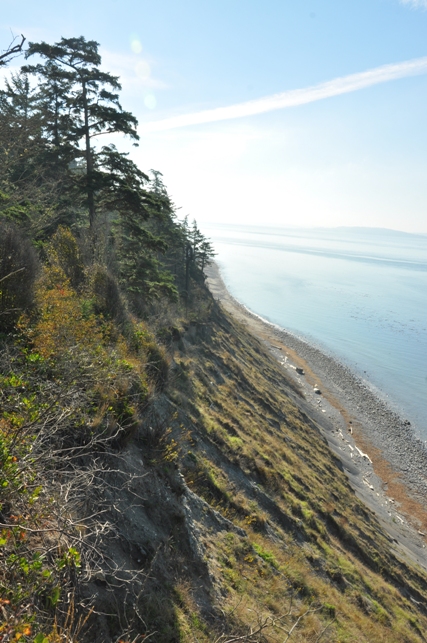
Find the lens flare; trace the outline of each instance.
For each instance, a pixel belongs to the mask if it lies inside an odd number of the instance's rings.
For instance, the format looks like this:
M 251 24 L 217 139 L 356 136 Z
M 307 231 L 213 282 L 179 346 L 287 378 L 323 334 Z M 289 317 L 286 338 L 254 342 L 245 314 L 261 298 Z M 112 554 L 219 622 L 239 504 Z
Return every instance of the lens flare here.
M 150 76 L 150 72 L 151 72 L 149 64 L 144 60 L 139 60 L 141 61 L 138 61 L 135 67 L 135 71 L 138 78 L 143 81 L 148 79 Z
M 142 45 L 139 39 L 135 37 L 131 39 L 131 50 L 136 54 L 140 54 L 142 51 Z
M 155 109 L 157 102 L 155 97 L 153 94 L 149 94 L 145 96 L 144 101 L 145 106 L 149 109 Z

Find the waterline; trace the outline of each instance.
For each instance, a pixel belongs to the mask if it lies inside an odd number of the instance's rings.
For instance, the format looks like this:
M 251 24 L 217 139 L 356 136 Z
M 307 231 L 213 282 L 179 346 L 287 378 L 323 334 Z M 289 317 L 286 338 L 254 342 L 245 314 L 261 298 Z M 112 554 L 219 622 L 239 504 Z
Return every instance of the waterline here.
M 230 292 L 248 308 L 279 327 L 284 328 L 347 365 L 396 410 L 415 425 L 423 437 L 427 439 L 427 302 L 424 294 L 427 290 L 427 237 L 389 231 L 351 229 L 319 230 L 296 230 L 257 228 L 238 226 L 217 226 L 203 231 L 211 237 L 218 253 L 217 261 Z

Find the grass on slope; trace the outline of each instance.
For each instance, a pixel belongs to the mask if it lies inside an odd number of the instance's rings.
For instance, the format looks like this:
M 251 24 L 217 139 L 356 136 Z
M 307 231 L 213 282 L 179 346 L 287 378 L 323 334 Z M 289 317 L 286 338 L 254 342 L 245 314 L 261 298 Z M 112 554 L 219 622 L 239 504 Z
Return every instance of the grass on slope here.
M 345 476 L 314 423 L 290 400 L 289 393 L 293 386 L 259 342 L 223 312 L 215 311 L 201 323 L 195 322 L 175 349 L 175 391 L 170 392 L 180 410 L 181 426 L 173 434 L 174 443 L 187 484 L 224 516 L 247 533 L 244 537 L 232 532 L 206 536 L 206 557 L 223 593 L 221 605 L 240 634 L 258 622 L 270 623 L 261 633 L 265 641 L 287 640 L 281 628 L 289 629 L 302 616 L 292 633 L 292 641 L 395 641 L 399 643 L 424 640 L 427 629 L 427 574 L 411 563 L 402 561 L 392 552 L 390 539 L 382 530 L 374 516 L 355 496 Z
M 22 318 L 15 334 L 4 338 L 1 351 L 0 486 L 0 640 L 39 643 L 111 641 L 140 642 L 147 638 L 164 643 L 241 642 L 417 642 L 427 640 L 427 574 L 413 564 L 398 559 L 372 513 L 360 503 L 313 421 L 297 408 L 298 392 L 257 340 L 219 309 L 201 287 L 199 305 L 193 305 L 185 317 L 159 306 L 157 317 L 151 319 L 152 329 L 128 315 L 125 327 L 97 313 L 91 291 L 76 292 L 53 265 L 38 283 L 36 310 L 31 318 Z

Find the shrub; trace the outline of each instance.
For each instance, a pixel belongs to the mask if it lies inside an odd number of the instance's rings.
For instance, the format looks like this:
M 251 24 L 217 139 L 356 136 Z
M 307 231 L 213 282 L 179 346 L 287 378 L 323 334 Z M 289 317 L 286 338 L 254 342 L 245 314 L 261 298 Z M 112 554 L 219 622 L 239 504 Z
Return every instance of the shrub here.
M 168 380 L 169 366 L 167 358 L 164 349 L 153 341 L 147 344 L 146 349 L 147 360 L 146 369 L 147 375 L 154 383 L 157 391 L 164 391 Z
M 73 356 L 80 356 L 83 352 L 94 356 L 100 352 L 103 344 L 103 332 L 94 315 L 87 316 L 79 298 L 75 290 L 70 285 L 61 269 L 55 267 L 44 269 L 42 278 L 37 287 L 38 314 L 37 323 L 31 332 L 34 349 L 46 359 L 68 363 L 73 360 Z
M 89 293 L 93 297 L 94 313 L 103 315 L 107 319 L 114 320 L 117 324 L 122 325 L 125 323 L 127 318 L 125 304 L 121 295 L 117 282 L 104 266 L 99 265 L 95 265 L 92 270 L 89 280 Z
M 120 444 L 134 433 L 138 422 L 136 406 L 144 405 L 148 392 L 144 364 L 132 358 L 124 339 L 120 336 L 111 342 L 111 334 L 117 334 L 113 324 L 86 311 L 85 301 L 69 284 L 59 267 L 46 267 L 37 287 L 37 314 L 34 321 L 27 317 L 22 318 L 19 325 L 23 339 L 31 346 L 31 351 L 27 351 L 27 359 L 33 361 L 37 358 L 43 371 L 57 387 L 64 388 L 73 394 L 72 430 L 70 423 L 57 433 L 57 438 L 66 441 L 68 447 L 101 434 L 108 440 L 120 435 Z
M 60 226 L 52 237 L 47 249 L 49 260 L 52 265 L 60 267 L 73 288 L 78 288 L 84 282 L 84 267 L 82 258 L 75 238 L 70 229 L 63 226 Z
M 153 335 L 147 328 L 144 322 L 131 322 L 127 324 L 125 333 L 129 350 L 145 364 L 145 371 L 149 379 L 154 385 L 157 391 L 160 392 L 165 390 L 169 376 L 169 363 L 165 349 L 157 343 Z

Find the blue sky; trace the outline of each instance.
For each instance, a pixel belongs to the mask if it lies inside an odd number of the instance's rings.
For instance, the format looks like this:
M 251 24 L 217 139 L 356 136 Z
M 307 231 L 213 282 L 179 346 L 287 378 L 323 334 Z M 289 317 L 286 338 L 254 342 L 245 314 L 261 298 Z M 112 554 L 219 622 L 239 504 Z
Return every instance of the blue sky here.
M 24 33 L 28 40 L 54 42 L 63 37 L 83 35 L 100 43 L 104 68 L 122 77 L 122 104 L 136 115 L 140 123 L 141 142 L 137 150 L 124 144 L 144 171 L 153 168 L 162 171 L 167 186 L 182 215 L 188 214 L 202 225 L 211 222 L 319 226 L 354 225 L 384 227 L 427 233 L 427 1 L 371 0 L 299 0 L 196 0 L 106 0 L 66 1 L 3 0 L 0 21 L 0 48 L 5 48 L 12 34 Z

